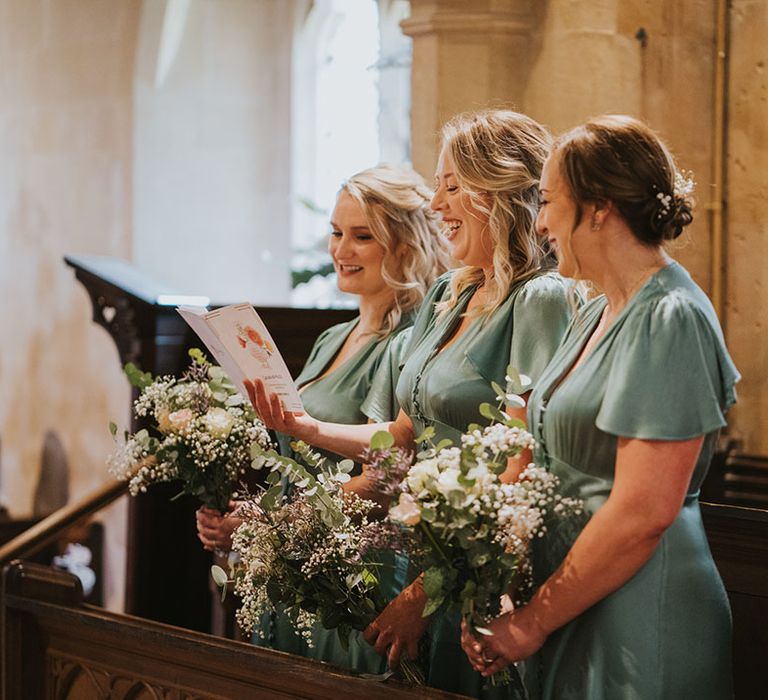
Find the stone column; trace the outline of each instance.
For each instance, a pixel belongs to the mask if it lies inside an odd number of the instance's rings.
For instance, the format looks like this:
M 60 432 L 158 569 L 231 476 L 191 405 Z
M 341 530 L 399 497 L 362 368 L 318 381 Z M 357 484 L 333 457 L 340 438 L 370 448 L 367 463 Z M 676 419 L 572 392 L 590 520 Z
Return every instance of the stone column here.
M 401 23 L 402 31 L 413 39 L 412 97 L 412 160 L 415 169 L 431 180 L 437 160 L 440 127 L 451 116 L 460 112 L 490 106 L 505 106 L 522 110 L 523 95 L 529 69 L 527 61 L 532 23 L 530 0 L 474 0 L 471 4 L 461 0 L 412 0 L 410 17 Z

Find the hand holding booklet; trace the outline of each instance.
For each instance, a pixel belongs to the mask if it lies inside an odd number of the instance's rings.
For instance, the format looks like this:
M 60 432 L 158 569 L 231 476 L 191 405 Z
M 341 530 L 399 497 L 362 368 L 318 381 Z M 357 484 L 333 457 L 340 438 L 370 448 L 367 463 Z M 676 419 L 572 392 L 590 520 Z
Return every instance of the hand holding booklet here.
M 261 318 L 249 303 L 240 303 L 210 311 L 196 307 L 176 307 L 178 311 L 204 343 L 217 362 L 224 370 L 243 395 L 247 397 L 244 381 L 258 378 L 264 383 L 267 393 L 274 393 L 279 396 L 286 410 L 295 413 L 303 413 L 304 409 L 297 390 L 285 363 Z

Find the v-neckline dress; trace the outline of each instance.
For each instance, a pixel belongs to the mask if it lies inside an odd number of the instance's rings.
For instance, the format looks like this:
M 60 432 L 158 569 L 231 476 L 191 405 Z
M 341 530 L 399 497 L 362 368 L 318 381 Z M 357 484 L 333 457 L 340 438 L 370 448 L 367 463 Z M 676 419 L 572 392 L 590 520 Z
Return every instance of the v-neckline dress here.
M 570 371 L 597 326 L 607 302 L 603 296 L 592 300 L 575 318 L 561 346 L 532 393 L 529 403 L 529 426 L 538 444 L 534 459 L 560 477 L 562 493 L 582 499 L 589 515 L 605 504 L 613 485 L 618 437 L 654 440 L 683 440 L 706 435 L 681 512 L 663 536 L 652 558 L 622 587 L 550 636 L 542 650 L 526 663 L 526 680 L 531 698 L 595 700 L 667 698 L 721 699 L 731 697 L 731 619 L 727 596 L 711 556 L 701 519 L 698 495 L 729 407 L 734 403 L 738 373 L 729 356 L 711 303 L 682 266 L 674 262 L 654 274 L 627 304 L 587 356 Z M 535 545 L 534 574 L 541 584 L 559 565 L 581 529 L 564 520 Z
M 452 271 L 438 279 L 429 292 L 414 323 L 397 387 L 397 394 L 401 407 L 412 420 L 416 436 L 427 426 L 435 427 L 436 439 L 451 438 L 455 445 L 470 423 L 486 423 L 477 410 L 481 402 L 497 402 L 490 381 L 504 385 L 508 364 L 531 377 L 535 385 L 558 346 L 573 313 L 569 283 L 555 273 L 543 273 L 513 286 L 507 299 L 488 318 L 476 318 L 462 334 L 443 347 L 455 332 L 476 286 L 464 290 L 453 308 L 438 317 L 434 303 L 449 299 Z M 521 700 L 520 690 L 512 685 L 486 689 L 486 682 L 470 665 L 460 645 L 460 625 L 458 615 L 448 615 L 438 612 L 431 619 L 428 634 L 427 684 L 433 687 L 486 700 Z

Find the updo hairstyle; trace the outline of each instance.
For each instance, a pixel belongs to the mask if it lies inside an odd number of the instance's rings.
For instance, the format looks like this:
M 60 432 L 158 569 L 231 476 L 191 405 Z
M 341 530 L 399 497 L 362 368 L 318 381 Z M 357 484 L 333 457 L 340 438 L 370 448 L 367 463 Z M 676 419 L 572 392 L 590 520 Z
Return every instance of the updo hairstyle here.
M 395 302 L 386 312 L 382 327 L 373 334 L 378 338 L 385 337 L 399 325 L 402 315 L 416 309 L 421 303 L 432 282 L 449 267 L 450 259 L 444 239 L 440 234 L 437 216 L 430 206 L 432 192 L 419 174 L 409 168 L 387 165 L 380 165 L 357 173 L 343 183 L 341 190 L 348 193 L 361 207 L 373 238 L 384 248 L 381 272 L 386 283 L 395 290 Z
M 577 217 L 574 226 L 581 222 L 582 205 L 588 202 L 612 201 L 639 241 L 648 245 L 658 245 L 678 237 L 682 231 L 693 219 L 692 181 L 679 172 L 667 147 L 650 128 L 638 120 L 624 115 L 606 115 L 591 120 L 561 136 L 555 143 L 554 151 L 559 154 L 561 172 L 577 205 Z

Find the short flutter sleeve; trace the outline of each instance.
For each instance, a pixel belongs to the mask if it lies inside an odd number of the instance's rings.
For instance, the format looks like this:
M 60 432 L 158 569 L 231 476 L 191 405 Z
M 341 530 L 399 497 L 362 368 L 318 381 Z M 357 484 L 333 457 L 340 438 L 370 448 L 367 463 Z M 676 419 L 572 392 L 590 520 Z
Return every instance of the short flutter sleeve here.
M 714 313 L 706 310 L 684 294 L 670 294 L 634 308 L 625 320 L 618 336 L 604 395 L 595 423 L 600 430 L 618 436 L 644 439 L 681 440 L 693 438 L 723 427 L 726 423 L 724 414 L 736 399 L 735 385 L 740 377 L 727 351 Z
M 369 391 L 360 408 L 361 412 L 375 423 L 386 422 L 396 419 L 399 409 L 399 405 L 396 395 L 396 387 L 405 358 L 405 350 L 408 344 L 412 329 L 407 328 L 392 337 L 387 346 L 386 351 L 373 377 Z
M 512 332 L 510 347 L 509 363 L 520 372 L 529 376 L 535 385 L 560 344 L 573 315 L 576 297 L 571 298 L 566 281 L 557 274 L 545 274 L 529 281 L 520 290 L 514 302 Z

